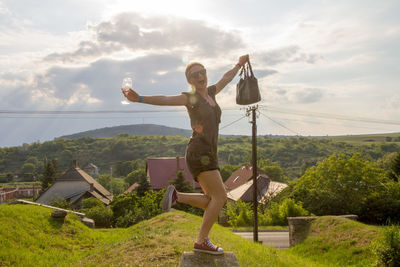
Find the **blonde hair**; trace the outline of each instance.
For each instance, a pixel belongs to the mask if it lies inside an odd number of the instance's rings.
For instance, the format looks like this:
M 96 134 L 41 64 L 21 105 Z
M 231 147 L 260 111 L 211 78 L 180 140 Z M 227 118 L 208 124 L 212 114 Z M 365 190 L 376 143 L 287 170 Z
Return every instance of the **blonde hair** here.
M 201 63 L 197 62 L 192 62 L 188 64 L 185 71 L 185 75 L 188 83 L 190 84 L 189 80 L 190 78 L 190 70 L 193 66 L 198 65 L 204 68 L 204 67 Z

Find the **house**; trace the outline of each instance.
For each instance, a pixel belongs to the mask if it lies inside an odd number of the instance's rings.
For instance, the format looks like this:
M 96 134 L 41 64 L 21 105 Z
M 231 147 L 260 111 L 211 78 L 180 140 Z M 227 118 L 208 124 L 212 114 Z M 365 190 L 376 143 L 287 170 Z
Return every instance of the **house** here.
M 273 181 L 266 175 L 262 174 L 257 177 L 257 201 L 261 203 L 270 198 L 276 195 L 280 192 L 287 187 L 287 184 Z M 232 190 L 227 193 L 228 201 L 236 201 L 240 199 L 244 202 L 253 202 L 253 194 L 254 190 L 253 183 L 253 179 L 250 180 L 238 187 Z
M 56 200 L 66 200 L 70 202 L 72 206 L 76 208 L 80 208 L 82 200 L 87 198 L 92 197 L 96 198 L 100 200 L 106 205 L 110 203 L 112 199 L 112 194 L 101 185 L 92 177 L 84 171 L 78 167 L 76 160 L 73 161 L 73 166 L 68 170 L 60 177 L 56 180 L 54 184 L 45 191 L 35 202 L 46 204 L 50 204 Z
M 248 165 L 244 165 L 238 169 L 232 173 L 232 174 L 224 183 L 227 190 L 228 191 L 230 191 L 244 184 L 250 179 L 253 177 L 253 167 Z M 257 175 L 261 174 L 266 175 L 266 173 L 260 169 L 258 167 Z
M 186 181 L 190 182 L 194 189 L 199 189 L 200 185 L 196 182 L 194 180 L 188 168 L 184 157 L 164 157 L 160 158 L 148 158 L 146 162 L 146 173 L 153 190 L 160 190 L 167 187 L 170 183 L 176 176 L 176 174 L 179 170 L 183 171 L 185 175 Z
M 84 167 L 83 170 L 84 171 L 93 177 L 97 178 L 99 175 L 99 168 L 95 165 L 92 163 L 90 163 Z

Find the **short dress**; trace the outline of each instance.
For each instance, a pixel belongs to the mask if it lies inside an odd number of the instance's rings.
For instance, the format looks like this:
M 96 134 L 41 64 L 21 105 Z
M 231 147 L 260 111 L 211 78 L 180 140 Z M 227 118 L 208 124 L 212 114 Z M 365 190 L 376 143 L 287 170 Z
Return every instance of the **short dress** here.
M 213 108 L 198 92 L 183 92 L 188 98 L 188 104 L 186 105 L 189 115 L 193 132 L 186 149 L 185 157 L 187 165 L 196 182 L 198 182 L 197 177 L 202 172 L 212 170 L 219 169 L 218 163 L 217 148 L 219 127 L 221 116 L 221 110 L 215 99 L 216 91 L 216 86 L 212 85 L 207 88 L 209 96 L 213 99 L 216 104 Z

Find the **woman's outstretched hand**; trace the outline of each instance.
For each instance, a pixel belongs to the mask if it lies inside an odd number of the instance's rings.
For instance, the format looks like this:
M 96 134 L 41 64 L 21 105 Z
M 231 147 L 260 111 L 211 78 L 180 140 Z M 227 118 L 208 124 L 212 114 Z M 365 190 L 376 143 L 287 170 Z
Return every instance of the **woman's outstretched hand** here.
M 243 66 L 249 59 L 249 55 L 248 54 L 241 56 L 239 59 L 238 65 L 239 64 L 241 66 Z
M 138 102 L 139 100 L 139 96 L 135 91 L 131 89 L 127 90 L 124 90 L 122 87 L 122 92 L 127 99 L 132 102 Z

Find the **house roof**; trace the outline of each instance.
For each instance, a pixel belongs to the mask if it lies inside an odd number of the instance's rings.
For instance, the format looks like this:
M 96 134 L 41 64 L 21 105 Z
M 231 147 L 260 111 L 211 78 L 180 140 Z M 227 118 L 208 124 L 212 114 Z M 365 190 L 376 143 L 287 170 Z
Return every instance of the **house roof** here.
M 241 167 L 232 173 L 232 174 L 224 183 L 228 191 L 232 190 L 248 182 L 251 177 L 252 179 L 253 173 L 253 167 L 246 164 Z M 260 169 L 258 167 L 258 172 L 257 172 L 259 175 L 262 174 L 266 175 L 266 173 Z
M 194 181 L 193 177 L 190 172 L 186 164 L 184 157 L 163 157 L 161 158 L 148 158 L 146 164 L 146 171 L 153 189 L 162 189 L 168 186 L 170 181 L 177 176 L 176 175 L 177 169 L 183 170 L 185 174 L 186 181 L 190 182 L 194 188 L 200 188 L 200 185 Z
M 258 202 L 262 202 L 265 199 L 273 196 L 277 194 L 287 186 L 286 184 L 273 181 L 265 175 L 259 175 L 257 178 L 257 192 L 258 190 L 257 198 Z M 227 193 L 229 199 L 235 201 L 240 199 L 245 202 L 253 202 L 253 181 L 251 178 L 249 181 L 236 188 L 232 190 Z
M 133 183 L 135 184 L 132 184 L 129 188 L 124 191 L 124 193 L 130 193 L 134 191 L 139 185 L 138 183 Z
M 93 184 L 94 190 L 98 192 L 101 195 L 106 198 L 110 201 L 112 200 L 112 194 L 99 183 L 92 177 L 84 171 L 77 166 L 73 166 L 75 167 L 72 167 L 68 170 L 61 176 L 56 180 L 59 181 L 85 181 L 89 184 Z
M 98 167 L 92 163 L 90 163 L 86 165 L 83 169 L 90 169 L 91 168 L 98 169 Z

